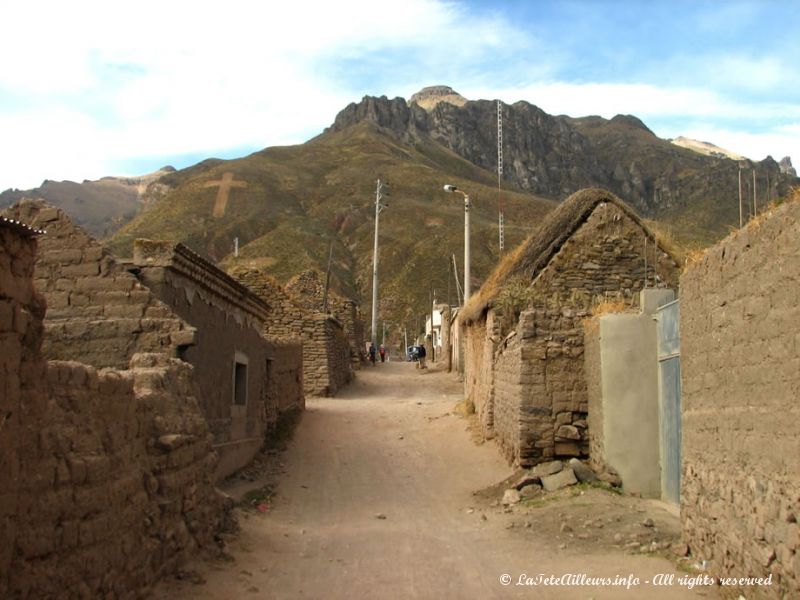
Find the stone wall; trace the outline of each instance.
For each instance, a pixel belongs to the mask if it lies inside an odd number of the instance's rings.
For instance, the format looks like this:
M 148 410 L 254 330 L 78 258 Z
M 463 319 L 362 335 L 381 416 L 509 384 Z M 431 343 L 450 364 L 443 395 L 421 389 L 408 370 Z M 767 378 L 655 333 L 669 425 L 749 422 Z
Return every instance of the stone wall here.
M 709 561 L 712 575 L 737 577 L 773 574 L 772 588 L 746 589 L 743 594 L 761 593 L 770 598 L 795 597 L 800 590 L 800 409 L 800 333 L 800 201 L 784 205 L 708 250 L 701 260 L 689 267 L 681 279 L 682 456 L 681 511 L 684 537 L 695 557 Z
M 34 277 L 36 288 L 47 298 L 48 310 L 45 324 L 46 334 L 42 351 L 48 359 L 76 360 L 99 367 L 127 368 L 130 359 L 136 352 L 165 352 L 174 356 L 179 344 L 191 342 L 192 331 L 116 261 L 108 251 L 68 218 L 60 209 L 47 206 L 43 201 L 23 200 L 5 213 L 29 225 L 48 231 L 41 239 Z
M 55 598 L 140 598 L 157 579 L 175 570 L 197 547 L 214 548 L 214 537 L 226 522 L 226 510 L 211 481 L 216 458 L 211 449 L 211 438 L 196 399 L 191 366 L 158 354 L 136 354 L 127 370 L 99 369 L 74 362 L 45 362 L 41 352 L 44 304 L 33 288 L 35 242 L 30 235 L 15 231 L 0 220 L 0 391 L 0 542 L 0 597 L 24 599 Z
M 340 322 L 333 317 L 311 309 L 310 304 L 302 305 L 295 296 L 288 294 L 276 281 L 257 269 L 237 267 L 231 270 L 231 275 L 250 289 L 271 306 L 264 326 L 266 335 L 272 338 L 288 341 L 301 341 L 303 346 L 303 377 L 305 394 L 315 396 L 332 396 L 352 379 L 352 342 Z M 346 355 L 346 363 L 342 362 L 342 354 Z
M 474 375 L 466 380 L 466 393 L 476 406 L 484 432 L 495 437 L 509 460 L 525 466 L 555 458 L 584 457 L 589 454 L 588 399 L 584 367 L 583 320 L 588 317 L 598 301 L 606 299 L 622 300 L 630 306 L 638 305 L 638 292 L 645 286 L 645 272 L 650 286 L 676 286 L 679 269 L 674 260 L 662 250 L 638 223 L 612 202 L 597 205 L 532 281 L 517 319 L 509 319 L 501 312 L 510 308 L 493 307 L 484 313 L 484 318 L 470 326 L 466 362 L 468 371 Z M 506 334 L 509 321 L 517 337 L 495 352 L 496 345 Z M 645 249 L 647 245 L 647 265 L 645 269 Z
M 491 439 L 494 435 L 494 419 L 495 415 L 494 406 L 494 360 L 497 344 L 500 340 L 500 331 L 494 320 L 494 313 L 490 311 L 487 319 L 470 325 L 463 330 L 465 350 L 464 357 L 464 376 L 465 396 L 467 405 L 473 408 L 480 424 L 482 433 L 486 439 Z
M 359 315 L 358 304 L 353 300 L 343 298 L 328 290 L 326 314 L 333 315 L 341 324 L 350 345 L 352 367 L 360 370 L 361 363 L 365 358 L 363 350 L 365 346 L 364 329 L 364 324 Z M 322 311 L 323 302 L 325 293 L 324 286 L 317 271 L 309 270 L 299 274 L 286 283 L 286 292 L 301 306 L 312 312 Z
M 201 405 L 214 438 L 214 446 L 220 454 L 218 477 L 222 478 L 248 463 L 262 447 L 266 433 L 274 426 L 277 415 L 277 399 L 270 399 L 268 376 L 268 360 L 274 360 L 275 348 L 262 334 L 269 312 L 269 306 L 253 292 L 183 245 L 139 239 L 135 241 L 133 263 L 139 278 L 155 295 L 195 329 L 193 343 L 182 350 L 181 358 L 195 366 L 195 378 L 202 392 Z M 243 373 L 243 381 L 237 381 L 237 373 Z M 244 382 L 246 393 L 237 390 Z

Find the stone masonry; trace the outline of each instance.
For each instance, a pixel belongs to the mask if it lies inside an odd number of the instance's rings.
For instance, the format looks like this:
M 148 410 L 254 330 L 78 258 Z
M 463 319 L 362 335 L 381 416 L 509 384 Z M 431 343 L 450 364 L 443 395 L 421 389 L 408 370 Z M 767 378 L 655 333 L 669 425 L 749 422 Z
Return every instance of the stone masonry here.
M 709 561 L 709 572 L 718 577 L 772 576 L 772 586 L 741 589 L 746 597 L 796 598 L 800 590 L 800 349 L 800 201 L 783 205 L 714 246 L 681 276 L 682 459 L 681 512 L 684 539 L 695 557 Z
M 303 345 L 303 373 L 305 394 L 313 396 L 331 396 L 352 380 L 351 344 L 341 323 L 333 316 L 312 309 L 309 304 L 301 305 L 297 295 L 290 295 L 276 281 L 257 269 L 241 267 L 233 267 L 231 275 L 259 295 L 271 308 L 264 331 L 271 338 L 287 341 L 301 341 Z
M 354 369 L 360 369 L 361 363 L 364 358 L 363 350 L 365 346 L 364 329 L 364 323 L 360 316 L 358 303 L 354 300 L 340 297 L 330 289 L 327 298 L 327 308 L 325 312 L 333 316 L 341 323 L 350 346 L 351 362 Z M 317 271 L 310 270 L 301 273 L 290 280 L 285 287 L 286 291 L 295 299 L 297 303 L 311 311 L 321 311 L 325 294 L 323 284 Z
M 74 362 L 55 361 L 47 363 L 41 353 L 45 304 L 33 287 L 36 242 L 30 232 L 0 220 L 0 416 L 0 597 L 17 599 L 64 598 L 141 598 L 157 579 L 175 570 L 197 547 L 215 548 L 214 538 L 226 519 L 224 505 L 213 486 L 215 457 L 205 420 L 198 407 L 191 366 L 160 354 L 135 354 L 127 370 L 101 369 Z
M 583 353 L 583 320 L 589 316 L 597 302 L 606 298 L 621 299 L 634 306 L 647 277 L 650 286 L 675 286 L 679 270 L 674 260 L 658 246 L 654 236 L 622 201 L 604 190 L 586 190 L 576 193 L 550 214 L 533 236 L 497 269 L 509 275 L 490 278 L 496 288 L 492 293 L 482 288 L 459 317 L 466 325 L 465 394 L 478 413 L 485 436 L 496 438 L 508 461 L 525 466 L 556 458 L 589 456 L 589 440 L 587 420 L 588 402 Z M 507 288 L 516 281 L 520 289 L 516 298 L 509 299 Z

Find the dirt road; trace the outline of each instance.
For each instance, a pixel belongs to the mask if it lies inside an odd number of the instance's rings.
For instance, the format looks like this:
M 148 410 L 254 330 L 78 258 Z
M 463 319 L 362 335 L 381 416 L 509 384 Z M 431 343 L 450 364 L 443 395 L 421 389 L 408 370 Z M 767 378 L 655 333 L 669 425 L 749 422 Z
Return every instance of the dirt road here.
M 288 449 L 281 458 L 285 469 L 267 513 L 249 512 L 241 514 L 242 533 L 229 546 L 234 560 L 195 564 L 205 581 L 201 584 L 170 580 L 157 587 L 153 597 L 158 600 L 263 598 L 268 599 L 364 599 L 616 598 L 717 598 L 712 588 L 688 589 L 677 582 L 683 575 L 666 559 L 584 544 L 568 533 L 558 534 L 558 518 L 570 518 L 554 503 L 544 510 L 520 516 L 472 495 L 512 474 L 492 443 L 479 446 L 471 441 L 466 419 L 451 413 L 461 396 L 461 386 L 450 374 L 415 370 L 411 364 L 395 362 L 362 369 L 356 382 L 334 399 L 311 399 Z M 625 587 L 576 585 L 582 577 L 639 578 L 639 586 Z M 573 573 L 572 585 L 543 585 L 538 575 L 560 577 Z M 658 574 L 675 574 L 673 585 L 656 586 L 652 583 Z M 532 576 L 539 586 L 518 585 L 523 575 Z M 600 519 L 604 512 L 591 505 L 584 509 Z

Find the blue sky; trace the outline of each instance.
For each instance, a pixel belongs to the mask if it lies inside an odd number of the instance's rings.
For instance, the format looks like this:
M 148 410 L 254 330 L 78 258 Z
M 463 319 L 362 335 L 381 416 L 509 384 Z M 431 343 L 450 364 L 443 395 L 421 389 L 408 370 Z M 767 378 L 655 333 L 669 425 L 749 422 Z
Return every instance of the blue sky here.
M 105 0 L 30 1 L 0 4 L 0 20 L 5 26 L 0 41 L 0 189 L 35 187 L 44 179 L 91 179 L 112 174 L 143 174 L 168 163 L 181 168 L 211 156 L 233 158 L 267 146 L 300 143 L 321 132 L 344 106 L 366 95 L 409 96 L 424 86 L 445 83 L 470 99 L 526 100 L 553 114 L 613 116 L 620 113 L 638 115 L 661 138 L 684 136 L 711 142 L 754 159 L 790 155 L 800 161 L 800 1 L 577 1 L 445 2 L 437 0 L 305 2 L 144 0 L 126 5 Z

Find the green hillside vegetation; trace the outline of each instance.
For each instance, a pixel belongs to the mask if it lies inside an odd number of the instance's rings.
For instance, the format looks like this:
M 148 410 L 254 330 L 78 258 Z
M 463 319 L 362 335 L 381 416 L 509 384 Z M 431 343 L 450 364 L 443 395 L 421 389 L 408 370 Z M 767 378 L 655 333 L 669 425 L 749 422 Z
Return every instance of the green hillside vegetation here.
M 208 161 L 169 176 L 173 190 L 121 229 L 110 241 L 115 254 L 129 256 L 134 238 L 178 240 L 228 267 L 236 263 L 256 265 L 283 282 L 305 269 L 326 270 L 330 245 L 334 245 L 332 279 L 334 290 L 362 301 L 364 314 L 370 311 L 375 188 L 377 178 L 389 182 L 388 208 L 380 216 L 380 244 L 381 318 L 396 328 L 419 326 L 418 316 L 427 312 L 431 289 L 444 301 L 450 286 L 450 298 L 455 304 L 456 292 L 450 269 L 450 256 L 456 254 L 460 278 L 463 270 L 463 201 L 460 195 L 444 193 L 442 185 L 450 182 L 466 190 L 472 197 L 472 258 L 473 290 L 487 276 L 498 259 L 496 175 L 478 167 L 430 140 L 410 147 L 373 123 L 363 122 L 338 133 L 326 133 L 303 145 L 270 148 L 240 159 L 225 161 Z M 518 191 L 504 190 L 507 249 L 520 243 L 554 203 Z M 219 188 L 205 184 L 220 180 L 224 173 L 232 173 L 235 181 L 247 181 L 247 187 L 232 188 L 224 217 L 211 216 Z M 239 237 L 240 257 L 233 257 L 233 238 Z

